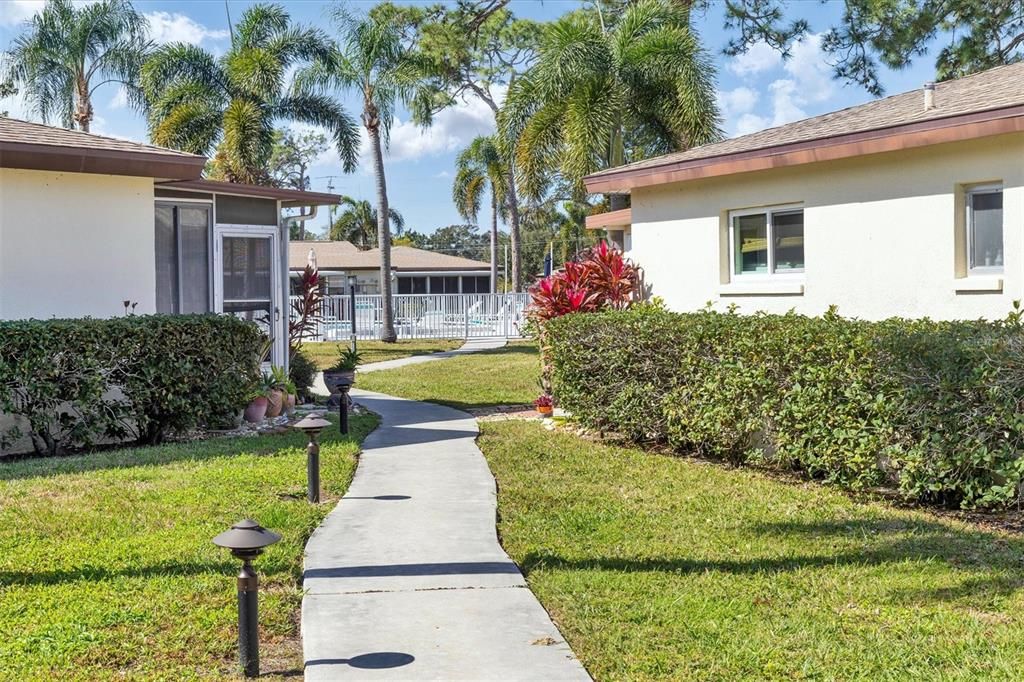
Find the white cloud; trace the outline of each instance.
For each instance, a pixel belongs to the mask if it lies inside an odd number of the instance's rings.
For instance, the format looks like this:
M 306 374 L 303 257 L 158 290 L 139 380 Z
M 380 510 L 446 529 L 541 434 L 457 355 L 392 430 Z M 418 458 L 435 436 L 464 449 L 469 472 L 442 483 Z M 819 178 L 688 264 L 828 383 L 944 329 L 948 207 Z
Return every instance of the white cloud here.
M 780 53 L 766 43 L 759 42 L 753 44 L 745 53 L 738 55 L 728 63 L 727 68 L 735 74 L 743 77 L 757 74 L 777 68 L 783 62 Z
M 736 136 L 744 135 L 758 131 L 771 126 L 771 120 L 767 118 L 751 113 L 747 113 L 742 115 L 738 118 L 734 127 L 734 132 Z
M 431 176 L 434 178 L 443 179 L 450 178 L 451 174 L 446 170 L 442 170 Z
M 759 95 L 756 90 L 745 86 L 742 86 L 726 91 L 717 91 L 716 96 L 718 106 L 723 115 L 730 118 L 736 116 L 748 113 L 753 109 L 759 99 Z
M 0 25 L 15 26 L 30 19 L 37 13 L 43 9 L 47 0 L 0 0 Z M 91 4 L 99 0 L 74 0 L 77 5 Z
M 0 11 L 0 25 L 14 26 L 28 20 L 45 6 L 45 0 L 3 0 L 2 7 L 2 11 Z
M 108 107 L 112 109 L 125 109 L 128 105 L 128 92 L 122 84 L 118 89 L 108 104 Z
M 227 38 L 230 33 L 226 30 L 211 30 L 183 14 L 163 11 L 155 11 L 144 14 L 150 25 L 150 36 L 153 41 L 159 44 L 174 42 L 182 42 L 197 45 L 206 40 L 219 40 Z
M 745 86 L 719 93 L 718 98 L 719 105 L 726 118 L 733 121 L 732 132 L 736 135 L 748 134 L 768 127 L 781 125 L 808 117 L 808 109 L 827 102 L 834 95 L 836 90 L 829 65 L 821 48 L 821 34 L 810 34 L 793 45 L 790 58 L 784 61 L 780 58 L 770 59 L 757 44 L 745 55 L 738 57 L 729 64 L 728 69 L 741 76 L 752 85 L 759 85 L 766 79 L 762 77 L 756 80 L 749 78 L 780 66 L 786 77 L 773 79 L 766 87 L 766 94 L 770 95 L 771 111 L 755 110 L 759 97 L 757 92 Z M 756 47 L 760 54 L 754 59 L 748 59 Z

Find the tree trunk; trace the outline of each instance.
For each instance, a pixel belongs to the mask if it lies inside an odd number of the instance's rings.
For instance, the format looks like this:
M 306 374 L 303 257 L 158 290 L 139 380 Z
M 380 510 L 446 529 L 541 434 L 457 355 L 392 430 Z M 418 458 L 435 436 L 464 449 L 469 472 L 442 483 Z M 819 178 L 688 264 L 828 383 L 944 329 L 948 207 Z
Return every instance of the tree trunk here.
M 380 341 L 394 343 L 398 340 L 394 327 L 394 319 L 392 294 L 389 210 L 380 138 L 379 125 L 366 125 L 369 136 L 373 158 L 377 197 L 377 221 L 378 243 L 380 251 L 380 289 L 382 300 L 382 323 L 380 333 Z
M 77 81 L 75 101 L 75 109 L 73 117 L 80 130 L 84 132 L 90 132 L 90 124 L 93 117 L 93 113 L 89 93 L 89 83 L 78 77 Z
M 506 199 L 509 209 L 509 220 L 511 255 L 511 272 L 512 291 L 517 292 L 521 291 L 522 287 L 521 258 L 521 251 L 519 225 L 519 213 L 517 191 L 515 181 L 514 162 L 509 158 L 509 187 Z M 497 119 L 499 108 L 497 104 L 488 92 L 472 81 L 468 84 L 479 98 L 488 105 Z M 505 272 L 505 277 L 509 279 L 509 273 Z
M 491 197 L 492 203 L 491 230 L 490 231 L 490 292 L 493 294 L 497 293 L 498 257 L 498 203 L 492 187 Z
M 507 199 L 509 208 L 509 223 L 511 254 L 511 270 L 512 290 L 519 293 L 522 289 L 520 226 L 520 221 L 513 163 L 509 161 L 509 190 Z

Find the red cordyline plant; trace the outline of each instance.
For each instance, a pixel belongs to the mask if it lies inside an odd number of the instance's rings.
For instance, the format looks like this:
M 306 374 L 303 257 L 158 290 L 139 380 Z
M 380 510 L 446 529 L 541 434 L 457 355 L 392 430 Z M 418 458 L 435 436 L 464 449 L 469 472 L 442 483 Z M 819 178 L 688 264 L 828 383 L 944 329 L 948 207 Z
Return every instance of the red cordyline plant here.
M 530 288 L 531 302 L 529 313 L 533 320 L 540 322 L 567 314 L 579 312 L 592 312 L 609 308 L 620 309 L 630 306 L 639 291 L 639 269 L 619 250 L 603 241 L 596 246 L 581 252 L 571 261 L 566 262 L 562 268 L 543 278 Z
M 292 302 L 293 314 L 290 319 L 289 326 L 289 348 L 294 351 L 301 344 L 305 337 L 314 335 L 321 316 L 321 307 L 323 299 L 318 271 L 309 264 L 299 276 L 298 287 L 298 299 Z
M 571 261 L 566 262 L 562 268 L 541 279 L 528 290 L 532 300 L 527 312 L 537 331 L 542 363 L 541 384 L 546 396 L 552 394 L 550 355 L 544 331 L 544 322 L 566 314 L 594 312 L 606 309 L 624 309 L 636 299 L 640 289 L 640 270 L 616 248 L 603 241 L 596 246 L 581 252 Z

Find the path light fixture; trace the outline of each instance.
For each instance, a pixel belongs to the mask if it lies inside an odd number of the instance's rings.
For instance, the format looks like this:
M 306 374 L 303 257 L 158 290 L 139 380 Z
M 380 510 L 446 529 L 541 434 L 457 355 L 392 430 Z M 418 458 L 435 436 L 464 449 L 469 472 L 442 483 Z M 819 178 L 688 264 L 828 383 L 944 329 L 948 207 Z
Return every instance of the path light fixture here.
M 307 498 L 310 503 L 320 503 L 320 448 L 318 440 L 320 433 L 331 424 L 318 414 L 311 414 L 295 424 L 294 428 L 304 432 L 308 438 L 307 453 Z
M 357 351 L 357 323 L 356 319 L 357 315 L 356 300 L 356 287 L 357 279 L 356 275 L 350 274 L 347 277 L 349 293 L 349 298 L 351 325 L 351 347 L 353 351 Z
M 255 520 L 245 519 L 236 523 L 228 530 L 213 538 L 213 543 L 230 550 L 233 555 L 243 561 L 243 566 L 237 578 L 237 589 L 239 624 L 239 634 L 238 639 L 239 661 L 245 677 L 253 678 L 259 676 L 258 603 L 258 579 L 251 563 L 265 548 L 281 540 L 281 535 L 260 526 Z
M 349 399 L 348 395 L 352 385 L 352 382 L 342 382 L 337 384 L 341 394 L 339 413 L 340 420 L 339 427 L 341 434 L 346 435 L 349 433 L 349 417 L 348 413 L 349 407 Z

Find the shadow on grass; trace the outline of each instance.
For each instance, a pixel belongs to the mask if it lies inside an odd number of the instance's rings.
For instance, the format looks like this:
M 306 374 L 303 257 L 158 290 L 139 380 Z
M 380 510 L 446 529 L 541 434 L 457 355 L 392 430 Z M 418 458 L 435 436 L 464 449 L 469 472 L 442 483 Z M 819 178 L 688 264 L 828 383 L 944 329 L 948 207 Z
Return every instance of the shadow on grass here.
M 902 604 L 942 601 L 989 603 L 992 598 L 1009 596 L 1024 586 L 1024 540 L 1006 538 L 986 531 L 962 529 L 936 522 L 890 519 L 806 522 L 783 522 L 757 525 L 750 529 L 753 534 L 777 536 L 781 542 L 788 537 L 799 536 L 804 547 L 808 539 L 821 541 L 822 553 L 754 557 L 743 559 L 695 559 L 686 557 L 648 558 L 590 557 L 568 559 L 551 553 L 536 552 L 528 554 L 521 563 L 524 575 L 539 570 L 611 571 L 625 573 L 701 574 L 709 572 L 739 575 L 788 572 L 814 568 L 892 566 L 893 571 L 903 572 L 914 571 L 906 562 L 924 565 L 936 563 L 969 575 L 950 574 L 950 578 L 959 582 L 951 586 L 917 589 L 894 589 L 890 594 L 891 600 Z
M 0 459 L 0 481 L 5 481 L 135 467 L 166 465 L 184 461 L 202 461 L 246 455 L 270 455 L 284 449 L 305 448 L 308 440 L 301 434 L 292 432 L 284 434 L 270 434 L 252 437 L 215 437 L 203 440 L 167 443 L 153 446 L 129 445 L 123 448 L 105 449 L 97 452 L 54 457 L 30 457 L 4 461 Z M 376 417 L 369 415 L 358 415 L 350 418 L 350 433 L 343 437 L 334 425 L 321 436 L 321 445 L 343 442 L 359 443 L 376 425 Z M 327 415 L 329 420 L 336 423 L 337 415 Z
M 0 571 L 0 586 L 25 586 L 52 585 L 78 581 L 101 582 L 124 577 L 152 577 L 187 576 L 213 574 L 229 577 L 238 572 L 239 561 L 196 561 L 192 562 L 164 561 L 141 567 L 128 567 L 117 569 L 101 566 L 84 565 L 72 568 L 48 571 Z

